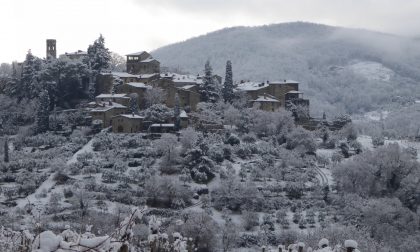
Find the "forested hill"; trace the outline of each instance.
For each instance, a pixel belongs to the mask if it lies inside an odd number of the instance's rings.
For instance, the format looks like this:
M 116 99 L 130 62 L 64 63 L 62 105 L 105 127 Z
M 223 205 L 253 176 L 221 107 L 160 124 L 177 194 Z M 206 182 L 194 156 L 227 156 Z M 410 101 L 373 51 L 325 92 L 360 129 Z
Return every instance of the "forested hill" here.
M 152 53 L 163 65 L 192 73 L 202 72 L 205 60 L 210 59 L 216 73 L 223 76 L 226 60 L 232 60 L 234 77 L 236 81 L 247 79 L 259 81 L 268 80 L 294 79 L 302 83 L 301 88 L 311 100 L 313 113 L 334 112 L 360 113 L 388 106 L 394 106 L 415 100 L 420 93 L 420 43 L 411 39 L 370 31 L 327 26 L 309 23 L 297 22 L 255 27 L 240 27 L 228 28 L 157 49 Z

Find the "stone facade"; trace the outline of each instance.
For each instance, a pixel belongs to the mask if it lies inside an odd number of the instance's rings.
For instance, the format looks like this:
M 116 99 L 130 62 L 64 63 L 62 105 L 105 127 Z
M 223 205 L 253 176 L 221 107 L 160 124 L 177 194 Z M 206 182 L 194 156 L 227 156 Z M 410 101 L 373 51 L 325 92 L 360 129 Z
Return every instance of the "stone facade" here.
M 200 96 L 197 91 L 198 91 L 197 85 L 190 85 L 181 87 L 177 87 L 172 79 L 163 78 L 158 80 L 151 83 L 154 87 L 157 87 L 165 90 L 166 94 L 165 104 L 169 107 L 175 107 L 175 97 L 178 93 L 180 104 L 180 106 L 184 109 L 195 111 L 197 106 L 200 101 Z
M 102 122 L 102 127 L 104 128 L 108 127 L 112 125 L 112 118 L 117 115 L 123 114 L 127 112 L 127 107 L 117 103 L 109 102 L 104 102 L 106 103 L 101 103 L 96 106 L 95 108 L 90 110 L 90 113 L 92 117 L 92 120 L 101 120 Z
M 277 111 L 280 107 L 281 109 L 281 102 L 277 99 L 275 97 L 264 94 L 263 96 L 260 96 L 256 99 L 251 101 L 253 107 L 266 111 L 272 112 Z
M 135 133 L 140 132 L 144 130 L 144 117 L 138 115 L 130 114 L 120 114 L 122 115 L 117 115 L 112 118 L 112 131 L 115 133 Z
M 46 42 L 46 59 L 48 60 L 55 59 L 57 58 L 56 41 L 55 39 L 47 39 Z
M 126 55 L 127 57 L 127 63 L 126 61 L 127 68 L 127 72 L 131 74 L 149 74 L 160 73 L 160 62 L 155 59 L 153 59 L 151 55 L 148 53 L 144 51 L 140 52 Z
M 114 103 L 117 103 L 123 105 L 127 107 L 129 106 L 130 96 L 129 98 L 127 94 L 101 94 L 95 97 L 95 99 L 96 103 L 105 103 L 110 101 Z
M 270 82 L 243 82 L 239 84 L 236 88 L 237 92 L 244 92 L 249 98 L 252 106 L 257 106 L 262 109 L 268 111 L 274 111 L 281 107 L 287 109 L 291 109 L 293 105 L 302 107 L 306 107 L 309 115 L 309 100 L 303 98 L 303 93 L 299 91 L 299 83 L 295 81 L 287 80 L 282 81 Z
M 146 92 L 147 90 L 152 88 L 152 87 L 140 82 L 130 82 L 122 85 L 117 89 L 118 93 L 124 93 L 129 94 L 136 93 L 138 96 L 138 104 L 140 109 L 146 108 L 145 107 L 145 98 Z

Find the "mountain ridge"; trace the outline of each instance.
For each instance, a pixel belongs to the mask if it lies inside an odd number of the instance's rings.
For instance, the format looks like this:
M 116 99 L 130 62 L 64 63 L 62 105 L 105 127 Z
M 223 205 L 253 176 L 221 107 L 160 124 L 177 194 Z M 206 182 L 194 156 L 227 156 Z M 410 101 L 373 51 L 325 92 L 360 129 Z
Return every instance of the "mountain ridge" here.
M 416 84 L 420 81 L 420 47 L 414 39 L 406 38 L 391 34 L 360 29 L 330 26 L 305 22 L 294 22 L 250 27 L 242 26 L 225 28 L 157 49 L 151 53 L 165 66 L 193 73 L 201 73 L 206 59 L 210 60 L 216 73 L 223 76 L 226 61 L 231 60 L 233 64 L 234 81 L 247 80 L 259 81 L 281 79 L 294 79 L 301 82 L 301 88 L 311 100 L 314 111 L 318 114 L 325 110 L 333 114 L 340 113 L 361 113 L 372 110 L 384 105 L 396 96 L 408 97 L 419 91 Z M 395 73 L 389 83 L 368 79 L 354 71 L 349 67 L 353 61 L 378 63 L 391 70 Z M 347 96 L 353 89 L 361 93 L 363 100 Z M 330 68 L 336 66 L 343 67 L 346 71 L 331 72 Z M 398 91 L 393 94 L 390 90 L 397 87 Z M 372 100 L 369 104 L 365 99 Z

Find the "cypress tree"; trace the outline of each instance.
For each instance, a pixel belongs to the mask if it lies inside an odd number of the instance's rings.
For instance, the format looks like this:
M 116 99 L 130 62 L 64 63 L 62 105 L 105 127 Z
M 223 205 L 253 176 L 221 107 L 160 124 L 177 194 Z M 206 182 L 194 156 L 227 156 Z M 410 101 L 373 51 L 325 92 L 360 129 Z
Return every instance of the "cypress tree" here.
M 177 130 L 177 132 L 180 128 L 180 102 L 178 94 L 176 94 L 175 97 L 174 115 L 174 122 L 175 130 Z
M 4 162 L 7 163 L 9 162 L 9 151 L 8 140 L 6 137 L 4 144 Z
M 36 129 L 37 133 L 41 133 L 46 132 L 49 128 L 49 118 L 50 110 L 49 112 L 50 102 L 48 91 L 44 90 L 41 92 L 39 96 L 36 117 Z
M 139 107 L 138 102 L 138 95 L 135 93 L 131 93 L 133 94 L 130 94 L 129 106 L 130 112 L 134 114 L 138 114 L 139 110 L 138 112 Z
M 227 61 L 226 65 L 226 69 L 224 86 L 222 90 L 222 93 L 224 101 L 227 102 L 232 103 L 234 97 L 233 86 L 232 66 L 231 61 Z

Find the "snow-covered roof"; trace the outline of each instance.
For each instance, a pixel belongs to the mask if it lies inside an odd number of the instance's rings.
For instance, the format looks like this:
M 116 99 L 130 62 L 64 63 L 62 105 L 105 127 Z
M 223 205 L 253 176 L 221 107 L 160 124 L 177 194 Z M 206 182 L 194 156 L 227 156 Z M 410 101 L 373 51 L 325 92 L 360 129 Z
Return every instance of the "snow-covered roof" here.
M 183 83 L 195 83 L 197 84 L 202 83 L 202 79 L 200 75 L 186 75 L 174 73 L 167 72 L 169 73 L 164 73 L 160 74 L 160 77 L 163 78 L 171 78 L 174 82 Z
M 271 97 L 267 95 L 265 96 L 258 96 L 258 98 L 254 100 L 251 101 L 253 102 L 281 102 L 273 97 Z
M 185 110 L 182 110 L 180 113 L 180 117 L 183 118 L 188 118 L 188 116 Z
M 115 117 L 120 116 L 131 119 L 143 119 L 146 117 L 134 114 L 121 114 L 119 115 L 118 115 Z
M 173 127 L 176 125 L 172 124 L 152 124 L 151 127 Z
M 181 88 L 187 90 L 195 87 L 197 85 L 188 85 L 180 87 Z
M 92 112 L 104 112 L 114 108 L 127 108 L 127 107 L 118 103 L 114 102 L 101 102 L 103 103 L 98 103 L 98 106 L 95 108 L 90 111 Z
M 244 82 L 239 84 L 236 89 L 240 91 L 251 91 L 258 90 L 264 88 L 268 86 L 266 83 L 256 82 Z
M 154 73 L 152 74 L 144 74 L 138 75 L 139 78 L 146 79 L 157 76 L 158 75 L 160 74 L 158 73 Z
M 80 50 L 79 50 L 75 52 L 69 52 L 71 53 L 66 52 L 65 55 L 87 55 L 87 52 Z
M 120 94 L 101 94 L 95 97 L 98 98 L 125 98 L 129 99 L 129 97 L 127 97 L 127 94 L 123 94 L 124 93 Z
M 140 75 L 136 75 L 130 74 L 126 72 L 113 72 L 109 73 L 101 73 L 104 74 L 110 74 L 116 77 L 125 78 L 138 78 L 139 76 Z
M 154 61 L 158 61 L 156 59 L 152 58 L 147 58 L 147 59 L 140 61 L 146 63 Z
M 281 81 L 270 81 L 269 85 L 270 84 L 299 84 L 299 82 L 292 80 L 283 80 Z
M 289 94 L 302 94 L 302 92 L 294 90 L 287 92 Z
M 141 52 L 130 53 L 132 54 L 128 54 L 125 56 L 138 56 L 144 53 L 148 53 L 145 51 L 139 51 Z
M 152 87 L 145 84 L 141 82 L 130 82 L 126 84 L 129 85 L 133 87 L 140 88 L 144 88 L 148 89 L 152 88 Z

